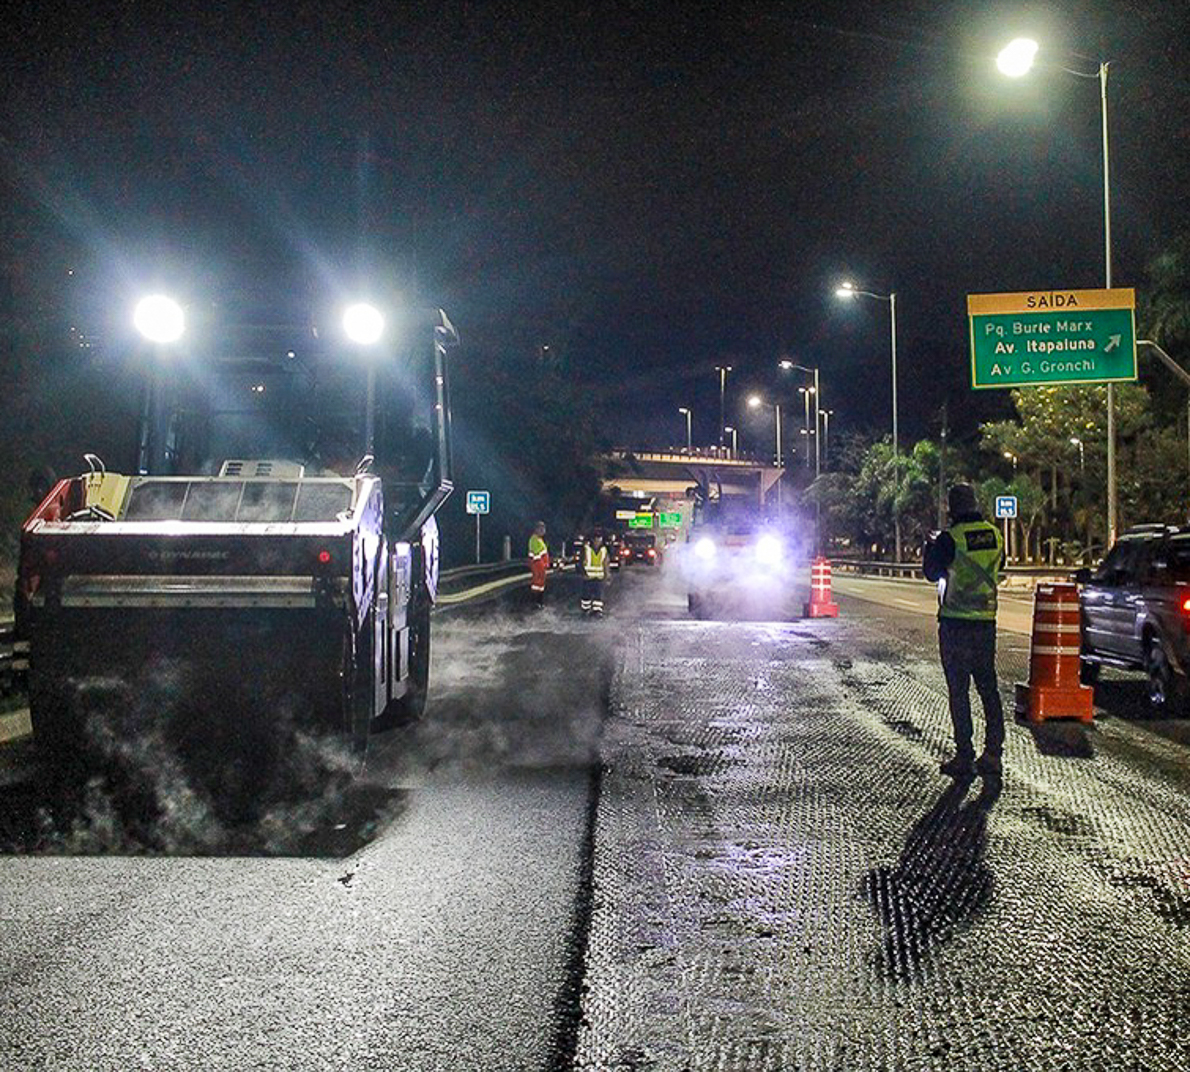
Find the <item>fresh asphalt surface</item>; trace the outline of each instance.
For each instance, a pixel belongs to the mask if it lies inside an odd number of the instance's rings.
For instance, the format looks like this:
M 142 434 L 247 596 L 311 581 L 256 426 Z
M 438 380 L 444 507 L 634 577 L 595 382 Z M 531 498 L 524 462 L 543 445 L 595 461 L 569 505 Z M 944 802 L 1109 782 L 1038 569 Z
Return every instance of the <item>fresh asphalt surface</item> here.
M 343 795 L 274 810 L 249 828 L 224 827 L 185 787 L 163 776 L 155 789 L 163 814 L 151 829 L 133 828 L 102 790 L 94 791 L 80 811 L 64 817 L 40 791 L 23 741 L 0 747 L 0 892 L 4 941 L 0 943 L 1 1069 L 491 1069 L 550 1068 L 566 1062 L 577 1027 L 576 970 L 581 961 L 584 879 L 595 780 L 593 762 L 610 674 L 611 623 L 584 622 L 566 606 L 536 614 L 516 592 L 479 610 L 456 609 L 435 618 L 432 705 L 423 723 L 375 737 L 365 776 Z M 566 579 L 552 593 L 559 604 L 573 583 Z

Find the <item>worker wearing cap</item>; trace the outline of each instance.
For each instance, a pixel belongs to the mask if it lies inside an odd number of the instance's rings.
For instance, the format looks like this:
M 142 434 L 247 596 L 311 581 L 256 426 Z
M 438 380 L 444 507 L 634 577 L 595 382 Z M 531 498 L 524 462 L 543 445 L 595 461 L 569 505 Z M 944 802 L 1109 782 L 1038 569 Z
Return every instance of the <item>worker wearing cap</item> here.
M 597 530 L 584 546 L 582 559 L 583 573 L 580 607 L 583 613 L 603 616 L 603 592 L 604 582 L 609 578 L 609 559 L 602 532 Z
M 939 585 L 939 651 L 947 683 L 956 748 L 955 756 L 940 766 L 943 773 L 956 778 L 971 778 L 977 771 L 988 781 L 998 781 L 1001 773 L 1001 756 L 1005 730 L 995 665 L 997 590 L 1004 559 L 1000 530 L 981 515 L 972 486 L 958 483 L 948 493 L 949 528 L 929 539 L 923 553 L 923 573 Z M 969 686 L 972 678 L 984 709 L 986 728 L 983 754 L 975 761 Z
M 528 555 L 531 574 L 530 588 L 535 605 L 540 608 L 544 606 L 546 578 L 550 560 L 545 539 L 546 527 L 544 521 L 537 521 L 528 543 Z

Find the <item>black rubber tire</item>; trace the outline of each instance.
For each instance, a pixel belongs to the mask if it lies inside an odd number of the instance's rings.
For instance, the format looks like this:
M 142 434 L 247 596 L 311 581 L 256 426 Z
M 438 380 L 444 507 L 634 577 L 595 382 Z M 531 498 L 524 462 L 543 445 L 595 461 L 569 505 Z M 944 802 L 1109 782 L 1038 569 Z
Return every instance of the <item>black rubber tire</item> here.
M 1145 647 L 1145 668 L 1148 679 L 1150 708 L 1155 717 L 1171 718 L 1184 716 L 1187 708 L 1187 682 L 1172 666 L 1159 639 L 1151 635 Z
M 1099 681 L 1101 670 L 1101 665 L 1096 661 L 1085 659 L 1080 659 L 1080 681 L 1082 684 L 1094 687 Z

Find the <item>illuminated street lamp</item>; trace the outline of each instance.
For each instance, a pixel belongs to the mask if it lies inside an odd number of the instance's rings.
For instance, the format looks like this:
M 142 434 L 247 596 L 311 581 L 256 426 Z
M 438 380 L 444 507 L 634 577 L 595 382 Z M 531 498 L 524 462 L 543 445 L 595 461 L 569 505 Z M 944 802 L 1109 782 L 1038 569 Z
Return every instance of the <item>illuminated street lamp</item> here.
M 734 459 L 738 457 L 738 440 L 737 429 L 733 426 L 724 426 L 723 433 L 730 433 L 731 437 L 731 457 Z
M 775 443 L 776 447 L 775 460 L 778 467 L 783 466 L 781 427 L 781 407 L 779 402 L 772 405 L 775 415 Z M 754 394 L 747 399 L 748 408 L 757 409 L 768 405 L 760 395 Z
M 784 371 L 798 370 L 813 375 L 814 381 L 812 392 L 814 396 L 815 428 L 818 426 L 821 403 L 821 393 L 818 367 L 810 367 L 795 362 L 787 358 L 780 361 L 778 367 Z M 815 477 L 819 477 L 821 470 L 821 448 L 816 434 L 815 439 Z M 807 427 L 809 422 L 807 417 Z
M 1103 179 L 1103 210 L 1105 277 L 1105 288 L 1112 288 L 1112 253 L 1111 230 L 1108 107 L 1107 91 L 1109 64 L 1101 61 L 1095 74 L 1057 65 L 1063 72 L 1083 79 L 1098 80 L 1100 89 Z M 1108 541 L 1110 545 L 1115 543 L 1118 526 L 1115 425 L 1115 400 L 1114 383 L 1107 382 L 1107 457 Z M 1038 43 L 1030 39 L 1019 38 L 1012 41 L 1000 51 L 996 61 L 998 69 L 1007 77 L 1020 78 L 1032 69 L 1039 47 Z
M 1012 462 L 1014 477 L 1017 471 L 1018 461 L 1018 456 L 1009 451 L 1004 451 L 1002 456 Z
M 678 412 L 686 417 L 686 443 L 688 453 L 692 453 L 692 412 L 690 408 L 686 407 L 679 407 Z
M 897 503 L 900 485 L 899 472 L 899 450 L 897 384 L 897 341 L 896 318 L 896 295 L 894 291 L 886 295 L 859 289 L 851 282 L 845 281 L 836 290 L 836 296 L 842 299 L 851 300 L 858 296 L 888 302 L 890 310 L 891 361 L 892 397 L 892 428 L 894 475 L 894 507 L 895 553 L 898 563 L 902 558 L 902 540 L 900 515 Z
M 1018 38 L 1012 41 L 1001 50 L 997 57 L 996 64 L 1001 73 L 1009 77 L 1016 78 L 1023 77 L 1032 67 L 1040 45 L 1032 39 Z
M 141 424 L 138 440 L 137 463 L 138 474 L 161 473 L 168 471 L 171 453 L 167 433 L 167 424 L 162 405 L 165 386 L 163 381 L 162 360 L 168 352 L 168 348 L 183 336 L 185 329 L 185 317 L 181 305 L 173 299 L 163 294 L 154 294 L 141 299 L 133 309 L 133 323 L 139 334 L 152 345 L 156 358 L 148 372 L 144 394 Z

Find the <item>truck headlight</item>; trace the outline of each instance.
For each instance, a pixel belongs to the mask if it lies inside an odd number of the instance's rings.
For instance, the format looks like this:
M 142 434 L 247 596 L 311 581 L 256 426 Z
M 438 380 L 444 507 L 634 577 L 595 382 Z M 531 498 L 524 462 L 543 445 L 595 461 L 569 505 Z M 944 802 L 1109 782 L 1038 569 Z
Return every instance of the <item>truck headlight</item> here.
M 716 546 L 713 540 L 709 537 L 701 537 L 695 544 L 694 550 L 696 555 L 703 560 L 710 560 L 716 555 Z
M 758 562 L 769 566 L 777 564 L 781 560 L 783 548 L 780 540 L 771 535 L 764 535 L 758 541 L 755 548 L 755 554 Z

